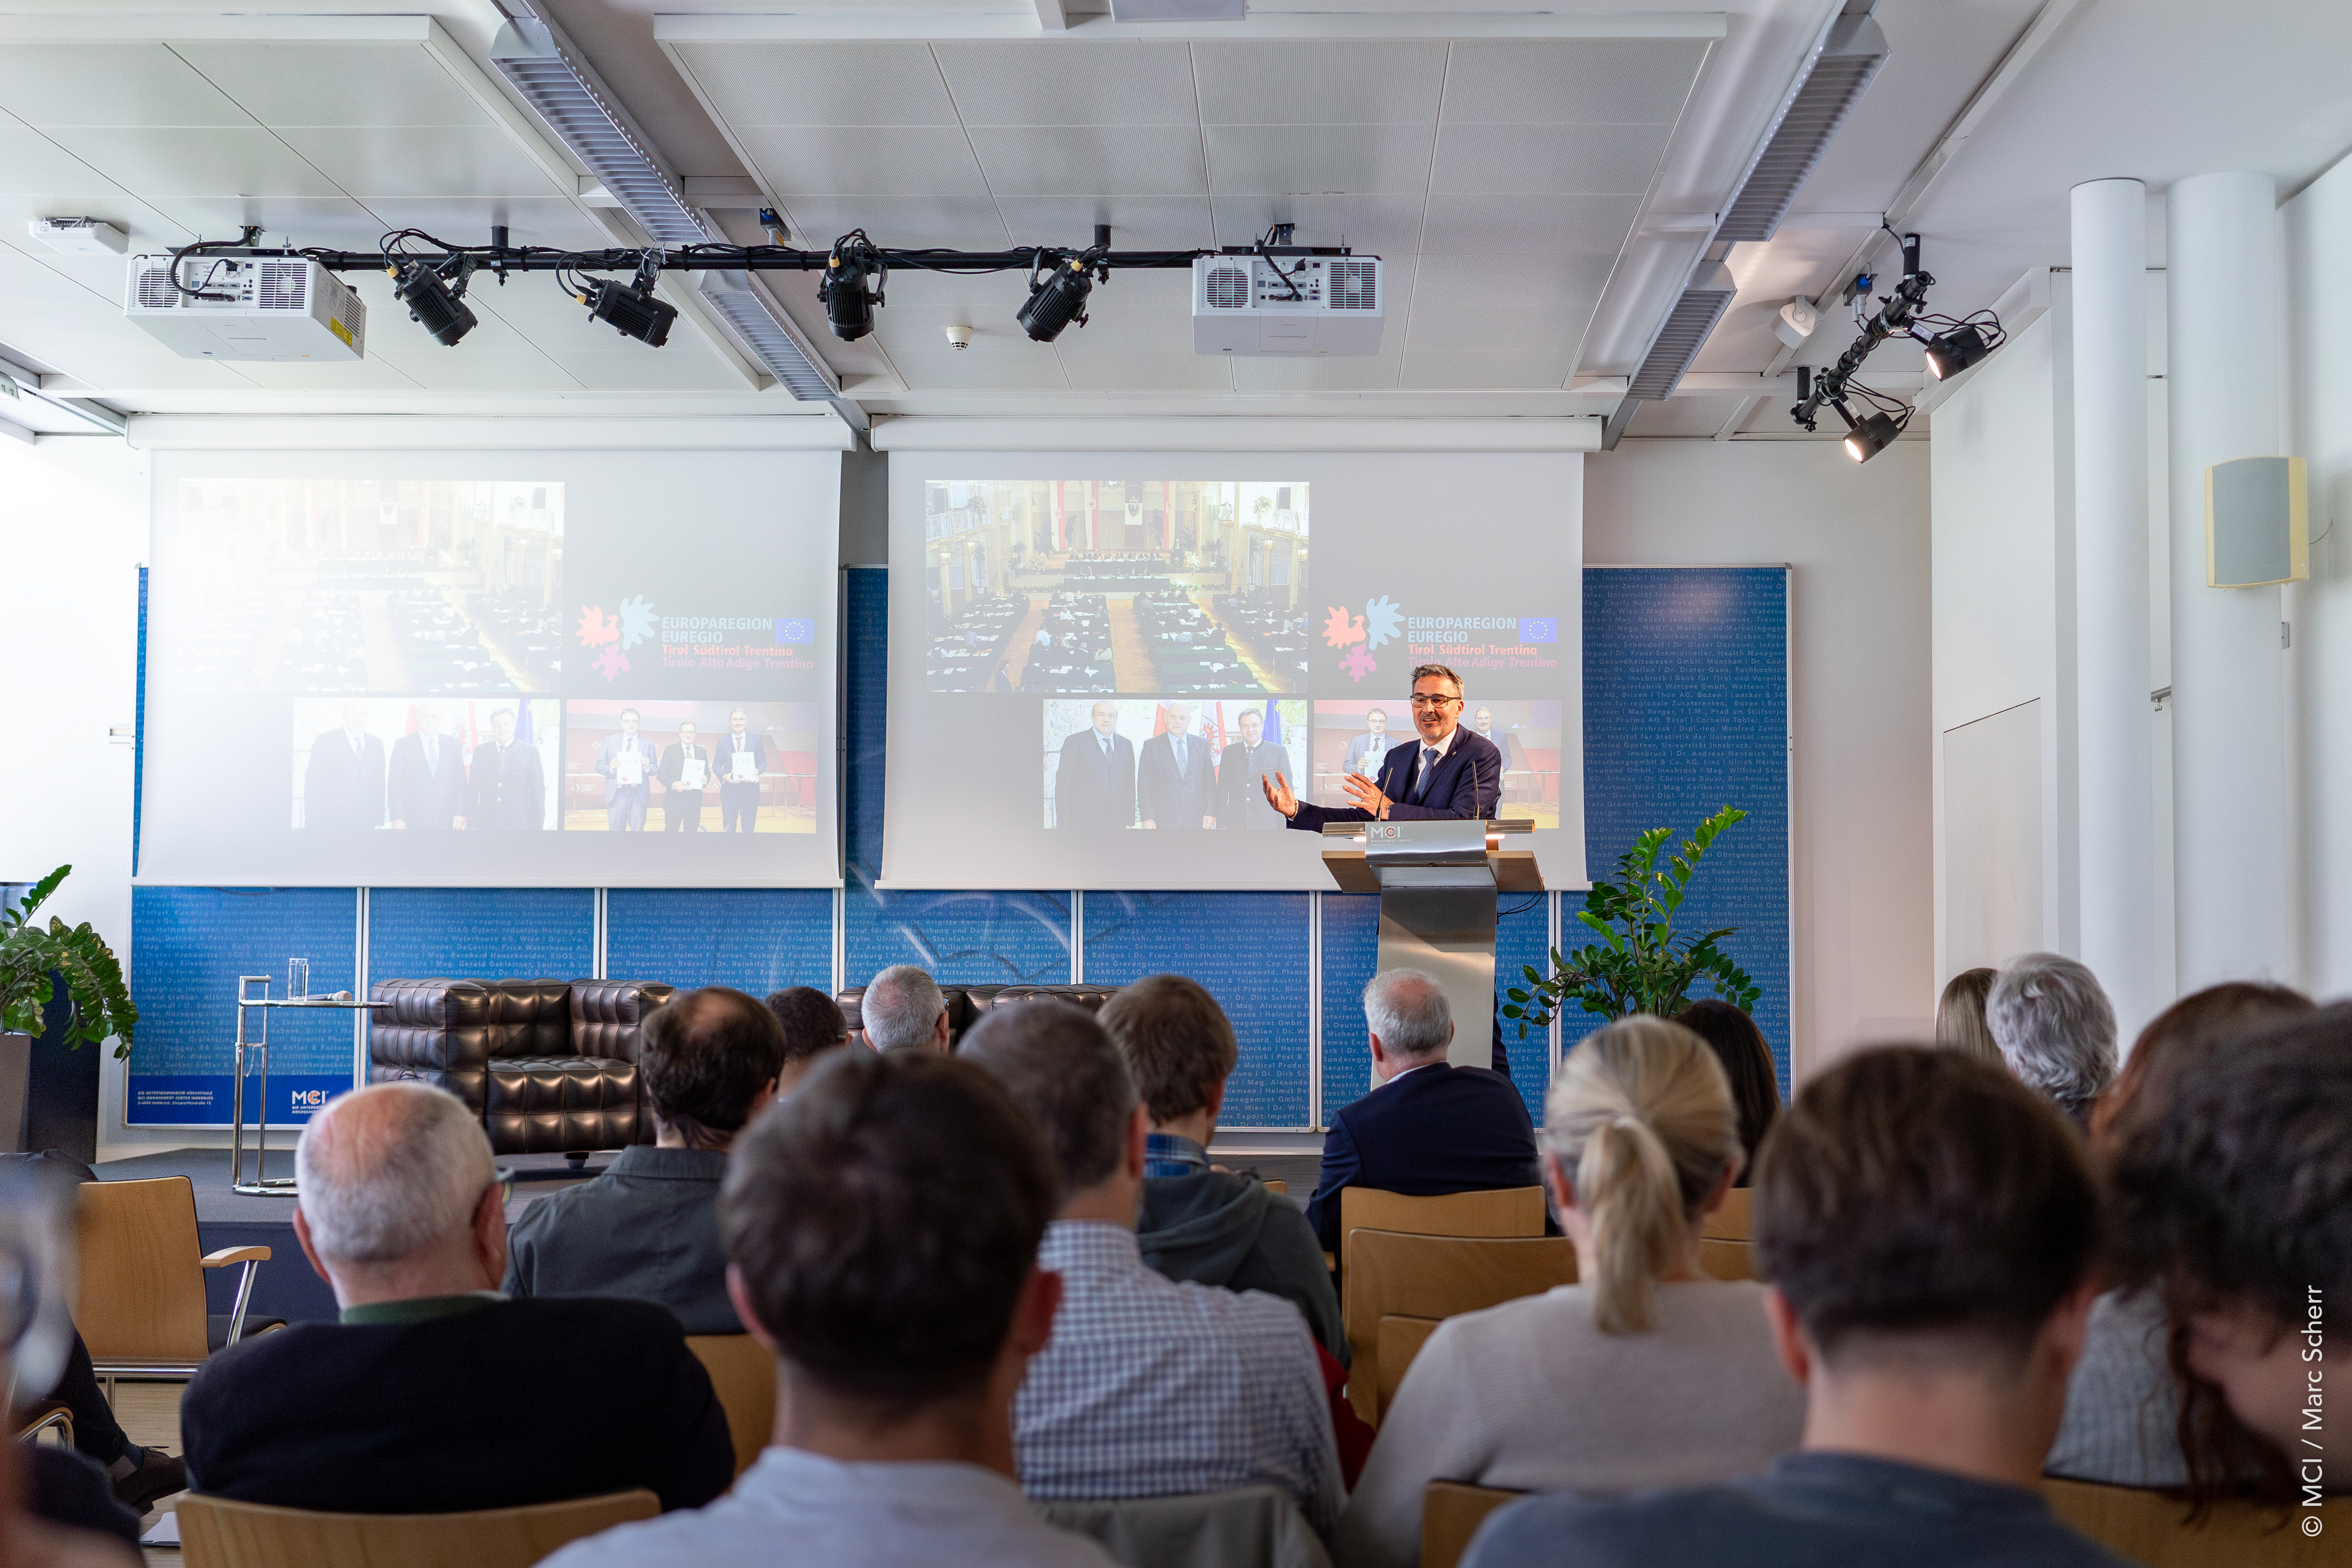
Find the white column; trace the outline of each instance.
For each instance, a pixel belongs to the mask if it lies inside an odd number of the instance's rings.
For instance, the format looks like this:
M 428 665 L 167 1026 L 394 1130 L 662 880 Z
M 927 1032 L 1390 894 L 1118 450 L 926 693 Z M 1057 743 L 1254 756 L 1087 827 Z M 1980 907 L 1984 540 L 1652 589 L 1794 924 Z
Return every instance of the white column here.
M 2219 589 L 2205 585 L 2205 470 L 2222 460 L 2282 452 L 2280 310 L 2283 267 L 2273 182 L 2268 175 L 2231 173 L 2190 177 L 2171 185 L 2167 203 L 2176 900 L 2179 987 L 2185 994 L 2228 979 L 2295 980 L 2294 898 L 2287 791 L 2281 596 L 2278 588 Z
M 2126 1041 L 2169 999 L 2156 994 L 2153 784 L 2150 746 L 2146 273 L 2146 191 L 2137 179 L 2106 179 L 2076 185 L 2072 191 L 2072 264 L 2078 837 L 2081 959 L 2098 976 L 2114 1004 Z

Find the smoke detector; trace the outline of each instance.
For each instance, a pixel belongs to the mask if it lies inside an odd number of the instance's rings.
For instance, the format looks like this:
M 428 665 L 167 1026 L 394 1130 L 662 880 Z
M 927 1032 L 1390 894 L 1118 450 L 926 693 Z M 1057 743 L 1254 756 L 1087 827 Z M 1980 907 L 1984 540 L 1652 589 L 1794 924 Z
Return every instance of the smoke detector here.
M 950 324 L 943 328 L 947 341 L 953 349 L 960 351 L 969 348 L 974 338 L 974 328 L 968 324 Z

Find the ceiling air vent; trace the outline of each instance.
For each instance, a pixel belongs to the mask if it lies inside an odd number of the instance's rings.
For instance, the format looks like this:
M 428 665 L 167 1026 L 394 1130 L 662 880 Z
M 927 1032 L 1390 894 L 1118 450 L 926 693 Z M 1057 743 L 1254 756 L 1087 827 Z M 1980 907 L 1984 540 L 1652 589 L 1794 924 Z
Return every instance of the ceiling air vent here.
M 1867 16 L 1841 16 L 1806 75 L 1789 100 L 1715 236 L 1718 241 L 1759 241 L 1770 238 L 1835 135 L 1890 52 L 1877 24 Z
M 1673 308 L 1643 362 L 1629 381 L 1625 396 L 1632 399 L 1656 400 L 1670 396 L 1737 291 L 1727 269 L 1718 266 L 1706 281 L 1685 289 Z

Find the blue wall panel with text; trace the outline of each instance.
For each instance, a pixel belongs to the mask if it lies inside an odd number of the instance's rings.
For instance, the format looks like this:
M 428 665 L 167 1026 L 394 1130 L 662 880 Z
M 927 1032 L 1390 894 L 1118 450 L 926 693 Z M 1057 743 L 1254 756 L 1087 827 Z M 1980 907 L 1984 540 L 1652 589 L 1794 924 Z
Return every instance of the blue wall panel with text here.
M 591 975 L 594 963 L 594 889 L 372 889 L 369 904 L 369 975 L 372 982 L 398 978 L 547 979 L 570 980 Z
M 830 993 L 833 969 L 833 893 L 825 889 L 611 889 L 606 897 L 606 973 L 614 979 L 662 981 L 684 989 L 715 984 L 730 986 L 761 996 L 789 986 L 810 985 Z
M 1310 1123 L 1309 900 L 1304 893 L 1197 892 L 1088 893 L 1085 900 L 1086 973 L 1089 984 L 1119 984 L 1157 973 L 1180 973 L 1198 982 L 1214 996 L 1232 1022 L 1240 1049 L 1239 1064 L 1229 1079 L 1220 1125 L 1226 1128 L 1304 1129 Z
M 238 975 L 270 974 L 270 995 L 285 997 L 289 959 L 307 959 L 312 993 L 328 993 L 354 987 L 357 950 L 357 893 L 353 889 L 144 887 L 133 889 L 129 985 L 140 1015 L 130 1068 L 127 1120 L 132 1125 L 227 1125 L 231 1115 Z M 327 1095 L 350 1088 L 355 1031 L 351 1013 L 274 1014 L 269 1017 L 269 1121 L 279 1125 L 302 1120 Z M 249 1015 L 248 1035 L 258 1030 L 258 1015 Z M 249 1101 L 246 1116 L 254 1121 L 259 1107 Z
M 1643 830 L 1668 826 L 1681 837 L 1705 816 L 1727 804 L 1749 813 L 1711 847 L 1677 920 L 1678 929 L 1738 928 L 1722 945 L 1763 990 L 1753 1015 L 1772 1047 L 1787 1093 L 1790 1021 L 1789 573 L 1777 567 L 1588 568 L 1584 576 L 1585 780 L 1588 867 L 1595 876 L 1612 874 L 1615 859 Z M 1585 929 L 1574 920 L 1575 894 L 1564 899 L 1562 948 L 1581 944 Z M 1590 1033 L 1599 1020 L 1573 1011 L 1564 1019 L 1564 1046 Z

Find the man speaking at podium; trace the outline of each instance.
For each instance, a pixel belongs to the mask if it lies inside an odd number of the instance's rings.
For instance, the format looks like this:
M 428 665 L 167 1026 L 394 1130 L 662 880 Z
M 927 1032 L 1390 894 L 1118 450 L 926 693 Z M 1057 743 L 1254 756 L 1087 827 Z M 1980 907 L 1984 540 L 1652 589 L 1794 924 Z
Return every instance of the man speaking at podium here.
M 1488 818 L 1498 809 L 1503 757 L 1494 742 L 1460 724 L 1464 693 L 1458 675 L 1444 665 L 1423 664 L 1412 670 L 1412 711 L 1417 733 L 1412 741 L 1389 749 L 1371 780 L 1351 772 L 1342 775 L 1342 786 L 1355 804 L 1332 809 L 1299 801 L 1280 771 L 1261 780 L 1266 803 L 1287 819 L 1286 826 L 1318 833 L 1326 822 Z M 1496 1011 L 1493 1054 L 1494 1070 L 1508 1071 Z

